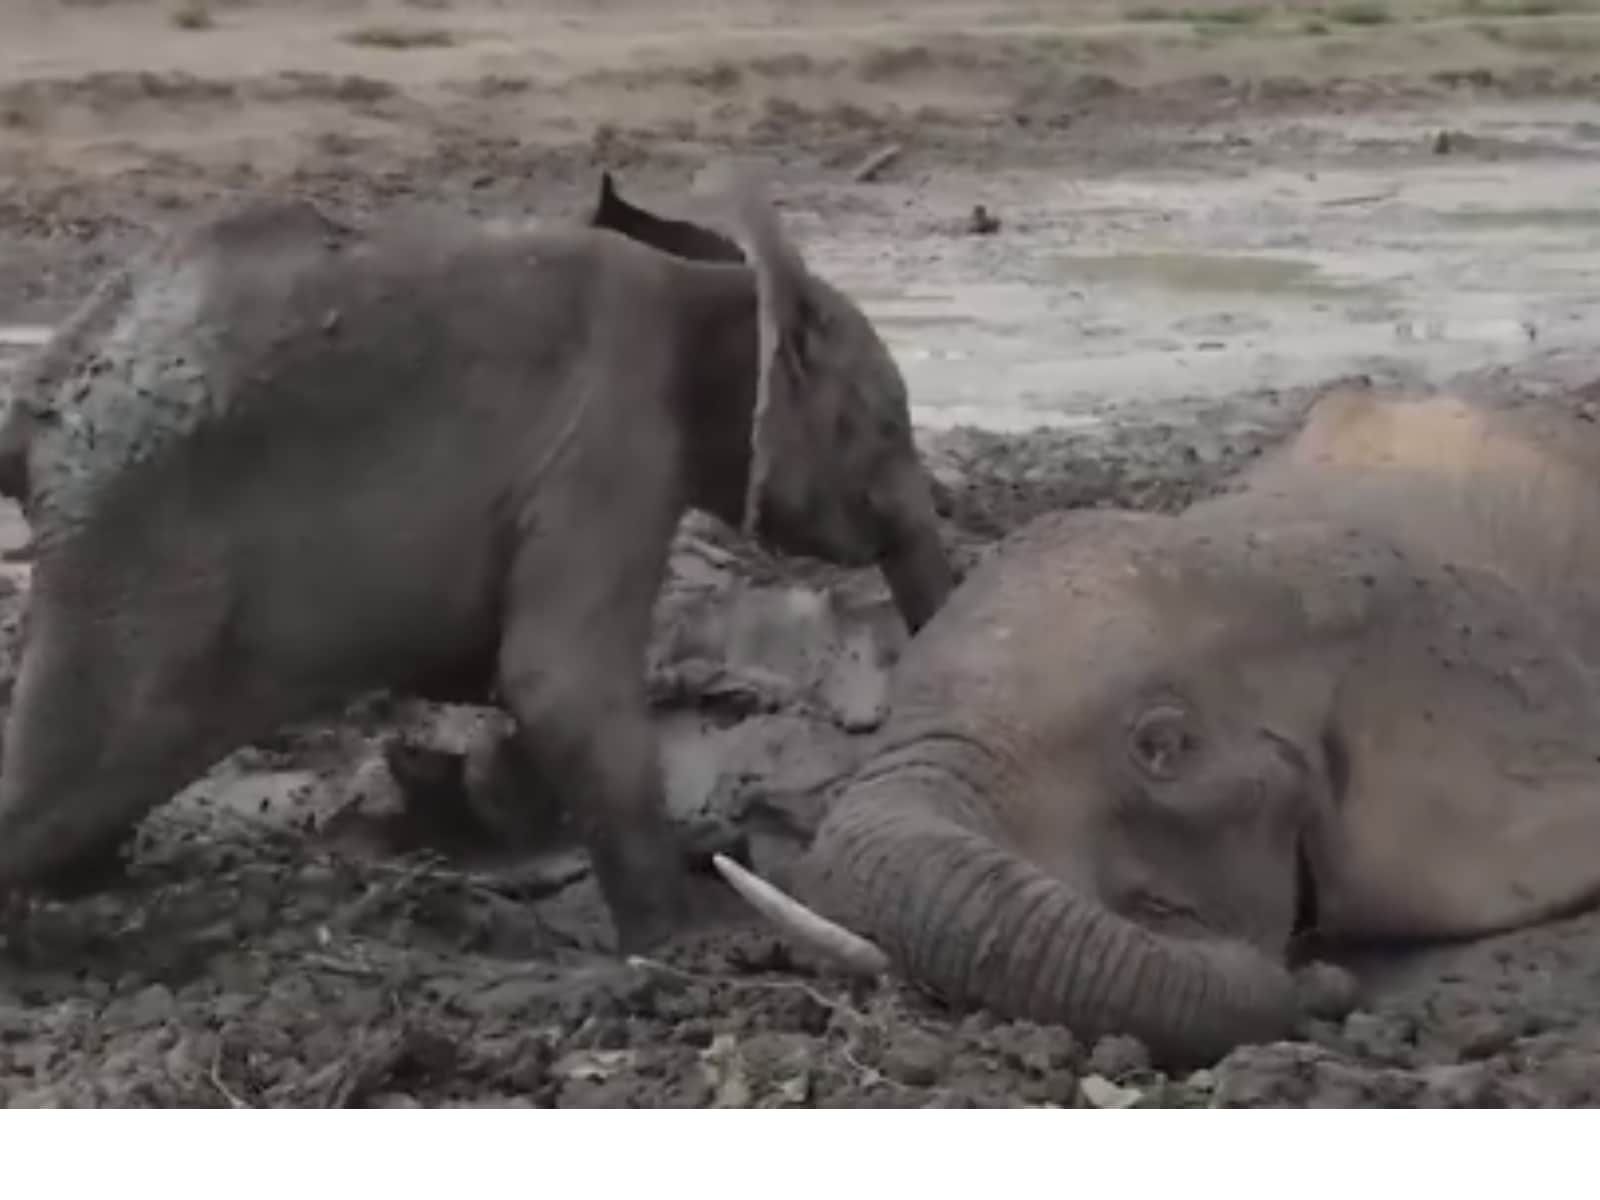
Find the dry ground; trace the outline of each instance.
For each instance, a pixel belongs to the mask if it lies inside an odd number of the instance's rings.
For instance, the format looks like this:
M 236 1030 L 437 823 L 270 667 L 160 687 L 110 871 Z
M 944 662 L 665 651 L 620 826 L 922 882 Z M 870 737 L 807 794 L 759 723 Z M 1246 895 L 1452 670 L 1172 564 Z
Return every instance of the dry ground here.
M 28 0 L 0 10 L 0 352 L 63 315 L 101 269 L 158 226 L 223 196 L 277 191 L 357 211 L 418 204 L 560 221 L 582 210 L 604 165 L 633 193 L 669 198 L 727 153 L 777 163 L 786 210 L 818 266 L 864 299 L 902 357 L 950 507 L 950 544 L 968 556 L 1042 508 L 1080 503 L 1182 504 L 1288 429 L 1317 387 L 1340 374 L 1418 374 L 1498 389 L 1580 384 L 1600 327 L 1600 10 L 1575 0 L 1337 0 L 1272 4 L 754 3 L 208 0 Z M 650 966 L 617 967 L 581 854 L 463 865 L 375 854 L 363 838 L 384 803 L 374 747 L 394 733 L 445 745 L 471 715 L 374 700 L 241 753 L 146 825 L 128 883 L 94 899 L 29 905 L 0 921 L 0 1098 L 15 1104 L 1029 1104 L 1588 1103 L 1600 1077 L 1600 926 L 1587 919 L 1383 966 L 1369 1005 L 1348 1020 L 1176 1080 L 1151 1072 L 1133 1044 L 1076 1045 L 1071 1033 L 944 1013 L 894 988 L 859 994 L 807 972 L 757 929 L 738 927 Z M 687 530 L 662 602 L 654 661 L 675 811 L 740 821 L 769 862 L 793 850 L 872 720 L 898 636 L 874 579 L 764 559 L 719 529 Z M 27 577 L 13 569 L 4 601 L 8 661 Z M 857 166 L 891 145 L 899 154 L 867 183 L 851 179 Z M 991 237 L 967 233 L 975 203 L 1001 217 Z

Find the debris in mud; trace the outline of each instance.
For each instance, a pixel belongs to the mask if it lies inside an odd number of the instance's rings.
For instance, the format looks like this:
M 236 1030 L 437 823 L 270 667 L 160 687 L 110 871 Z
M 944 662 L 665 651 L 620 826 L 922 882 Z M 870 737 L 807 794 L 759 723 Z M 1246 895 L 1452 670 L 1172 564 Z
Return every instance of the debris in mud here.
M 1133 1107 L 1144 1099 L 1144 1093 L 1136 1088 L 1124 1088 L 1110 1082 L 1103 1076 L 1097 1074 L 1084 1077 L 1079 1084 L 1085 1103 L 1090 1107 L 1100 1109 L 1116 1109 Z
M 851 172 L 851 177 L 855 183 L 865 183 L 873 181 L 883 174 L 903 153 L 904 147 L 899 144 L 891 144 L 867 157 L 862 163 Z
M 968 218 L 966 227 L 968 233 L 981 236 L 997 233 L 1001 226 L 1000 219 L 989 211 L 986 206 L 980 203 L 973 206 Z

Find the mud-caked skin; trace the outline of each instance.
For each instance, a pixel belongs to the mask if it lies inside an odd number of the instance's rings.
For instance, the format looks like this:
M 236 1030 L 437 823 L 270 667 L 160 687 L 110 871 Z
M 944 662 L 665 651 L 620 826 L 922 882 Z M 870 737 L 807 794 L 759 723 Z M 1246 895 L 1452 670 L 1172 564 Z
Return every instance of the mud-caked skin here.
M 951 584 L 900 378 L 888 353 L 856 306 L 810 274 L 760 196 L 744 189 L 734 221 L 749 263 L 699 263 L 604 229 L 506 233 L 438 222 L 345 227 L 306 203 L 266 203 L 230 211 L 169 238 L 105 284 L 17 381 L 0 433 L 4 483 L 24 501 L 36 553 L 24 651 L 0 773 L 0 891 L 37 881 L 126 836 L 143 816 L 237 746 L 376 688 L 469 703 L 496 696 L 515 716 L 522 750 L 559 789 L 589 849 L 625 948 L 648 945 L 671 931 L 681 909 L 679 850 L 668 836 L 642 674 L 646 641 L 671 535 L 689 505 L 752 529 L 777 545 L 851 564 L 879 563 L 913 628 L 940 606 Z
M 1167 1061 L 1212 1061 L 1237 1044 L 1285 1036 L 1303 1011 L 1329 1003 L 1284 966 L 1297 915 L 1314 914 L 1315 934 L 1330 940 L 1467 938 L 1541 921 L 1596 901 L 1600 886 L 1600 428 L 1554 400 L 1526 405 L 1354 390 L 1323 398 L 1298 436 L 1227 490 L 1174 517 L 1110 511 L 1051 514 L 1024 528 L 970 574 L 900 659 L 881 742 L 823 822 L 795 887 L 819 914 L 872 941 L 890 965 L 957 1002 L 985 1005 L 1007 1016 L 1064 1022 L 1082 1037 L 1131 1032 Z

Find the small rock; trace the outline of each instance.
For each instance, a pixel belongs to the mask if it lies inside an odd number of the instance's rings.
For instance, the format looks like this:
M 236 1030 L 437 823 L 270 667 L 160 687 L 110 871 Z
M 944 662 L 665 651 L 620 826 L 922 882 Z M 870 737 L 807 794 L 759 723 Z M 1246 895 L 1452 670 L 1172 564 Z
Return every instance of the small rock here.
M 7 1004 L 0 1004 L 0 1042 L 25 1038 L 33 1031 L 34 1023 L 29 1013 L 24 1007 Z
M 712 1107 L 742 1108 L 750 1106 L 751 1096 L 750 1083 L 737 1038 L 731 1034 L 718 1034 L 709 1048 L 700 1052 L 701 1073 L 712 1094 Z
M 416 1098 L 406 1093 L 396 1092 L 386 1092 L 374 1095 L 367 1101 L 370 1107 L 380 1109 L 413 1109 L 422 1107 Z
M 1048 1077 L 1071 1071 L 1079 1058 L 1080 1050 L 1074 1036 L 1062 1026 L 1033 1026 L 1019 1022 L 1013 1026 L 1006 1045 L 1005 1058 L 1009 1066 L 1031 1075 Z
M 548 999 L 551 989 L 549 982 L 537 977 L 527 978 L 511 978 L 493 985 L 471 996 L 468 1001 L 472 1010 L 485 1015 L 508 1016 L 526 1015 L 537 1010 L 540 1004 Z
M 1410 1044 L 1402 1022 L 1370 1012 L 1354 1012 L 1345 1019 L 1341 1037 L 1348 1050 L 1374 1062 L 1390 1065 L 1409 1065 L 1415 1058 L 1414 1047 Z
M 1120 1087 L 1100 1075 L 1089 1075 L 1079 1081 L 1080 1092 L 1086 1104 L 1096 1109 L 1116 1109 L 1133 1107 L 1144 1097 L 1140 1089 Z
M 1488 1058 L 1508 1048 L 1517 1035 L 1506 1021 L 1495 1015 L 1486 1013 L 1465 1017 L 1454 1023 L 1445 1031 L 1448 1041 L 1453 1044 L 1462 1059 L 1475 1060 Z
M 900 1035 L 884 1050 L 880 1067 L 887 1076 L 905 1085 L 920 1087 L 932 1086 L 941 1078 L 950 1061 L 950 1051 L 942 1040 L 929 1034 L 916 1031 L 908 1031 Z
M 1296 972 L 1295 977 L 1298 1004 L 1304 1014 L 1315 1019 L 1337 1020 L 1348 1016 L 1359 999 L 1359 982 L 1350 971 L 1332 964 L 1318 961 L 1309 963 Z
M 1150 1065 L 1149 1055 L 1143 1044 L 1136 1039 L 1125 1035 L 1114 1035 L 1100 1039 L 1090 1056 L 1087 1066 L 1088 1071 L 1114 1080 L 1137 1071 L 1147 1070 Z
M 985 205 L 979 204 L 973 206 L 967 222 L 967 232 L 974 235 L 990 235 L 998 231 L 1001 225 L 1000 219 L 988 211 Z
M 638 1056 L 633 1050 L 579 1050 L 565 1054 L 551 1066 L 551 1072 L 560 1078 L 582 1080 L 604 1080 L 631 1067 Z
M 255 995 L 242 992 L 224 992 L 212 1002 L 210 1016 L 222 1024 L 240 1019 L 252 1008 L 256 1001 Z
M 674 1039 L 685 1045 L 702 1049 L 707 1048 L 711 1045 L 715 1035 L 710 1022 L 699 1018 L 693 1018 L 680 1022 L 673 1032 Z
M 1439 1066 L 1427 1068 L 1420 1073 L 1424 1089 L 1420 1100 L 1421 1106 L 1431 1108 L 1482 1108 L 1488 1088 L 1488 1074 L 1483 1064 L 1463 1064 L 1452 1066 Z
M 175 1080 L 193 1081 L 199 1077 L 217 1057 L 219 1050 L 219 1041 L 216 1034 L 202 1032 L 183 1035 L 165 1056 L 165 1069 L 169 1077 Z
M 125 1002 L 122 1018 L 131 1026 L 140 1026 L 164 1023 L 173 1017 L 176 1007 L 172 992 L 164 985 L 154 984 L 147 987 Z
M 541 1095 L 549 1083 L 550 1070 L 555 1054 L 549 1042 L 537 1037 L 530 1037 L 524 1041 L 501 1072 L 501 1082 L 521 1095 Z

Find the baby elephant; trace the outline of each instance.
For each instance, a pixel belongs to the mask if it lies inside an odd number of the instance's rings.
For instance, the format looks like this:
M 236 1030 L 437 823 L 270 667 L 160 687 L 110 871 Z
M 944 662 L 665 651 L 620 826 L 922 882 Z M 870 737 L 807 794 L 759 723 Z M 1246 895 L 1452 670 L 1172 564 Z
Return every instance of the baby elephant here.
M 378 688 L 454 703 L 500 699 L 517 719 L 522 752 L 559 786 L 590 851 L 624 951 L 667 937 L 683 914 L 682 866 L 666 822 L 642 671 L 652 612 L 673 531 L 687 506 L 703 509 L 785 550 L 883 570 L 905 620 L 916 629 L 941 605 L 952 585 L 897 366 L 854 303 L 810 273 L 762 196 L 743 186 L 731 192 L 743 261 L 692 261 L 607 228 L 505 233 L 445 221 L 350 227 L 299 201 L 245 206 L 179 233 L 106 282 L 22 374 L 0 430 L 7 485 L 25 501 L 36 552 L 25 644 L 0 774 L 0 891 L 49 880 L 117 849 L 142 817 L 236 747 Z

